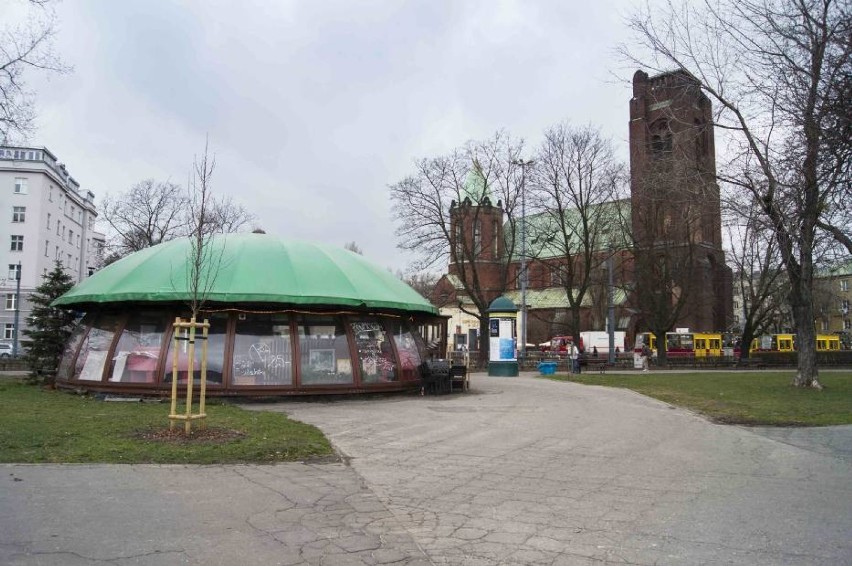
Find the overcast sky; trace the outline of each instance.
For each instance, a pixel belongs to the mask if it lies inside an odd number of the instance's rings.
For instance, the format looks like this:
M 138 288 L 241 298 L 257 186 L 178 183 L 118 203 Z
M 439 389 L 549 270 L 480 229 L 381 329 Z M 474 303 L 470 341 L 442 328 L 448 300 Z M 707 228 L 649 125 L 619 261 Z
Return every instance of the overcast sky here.
M 65 0 L 55 6 L 60 28 L 55 47 L 74 72 L 47 80 L 32 76 L 29 83 L 37 92 L 38 127 L 29 142 L 49 148 L 99 203 L 105 194 L 124 191 L 145 178 L 185 183 L 194 155 L 202 152 L 206 134 L 217 163 L 212 189 L 218 194 L 228 194 L 253 212 L 267 233 L 339 245 L 354 240 L 369 258 L 388 268 L 404 268 L 411 259 L 397 249 L 387 187 L 412 172 L 413 159 L 445 153 L 471 139 L 487 138 L 500 128 L 525 139 L 532 153 L 546 127 L 563 121 L 600 126 L 626 160 L 631 70 L 615 53 L 617 43 L 627 40 L 624 18 L 634 3 L 628 0 L 502 0 L 345 1 L 301 0 L 171 2 L 163 0 Z

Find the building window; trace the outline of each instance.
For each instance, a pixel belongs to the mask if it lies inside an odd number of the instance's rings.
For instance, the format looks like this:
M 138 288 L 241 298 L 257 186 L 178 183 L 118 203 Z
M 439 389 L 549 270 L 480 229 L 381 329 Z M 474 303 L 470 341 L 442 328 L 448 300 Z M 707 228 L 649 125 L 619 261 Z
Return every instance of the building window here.
M 844 298 L 841 302 L 841 309 L 844 313 L 848 313 L 849 311 L 849 300 Z
M 848 319 L 844 319 L 844 328 L 845 330 L 849 330 L 852 329 L 852 320 Z
M 13 209 L 13 215 L 12 222 L 17 223 L 21 223 L 25 222 L 26 207 L 22 206 L 14 206 Z
M 60 234 L 61 223 L 58 219 L 56 225 L 56 235 L 59 236 Z
M 821 329 L 823 332 L 827 332 L 829 329 L 829 324 L 827 321 L 823 320 L 821 323 Z
M 49 257 L 48 254 L 49 245 L 49 241 L 45 241 L 44 255 L 45 257 Z
M 849 289 L 849 281 L 845 279 L 840 281 L 840 290 L 843 292 L 847 292 Z
M 16 294 L 8 293 L 10 294 L 6 294 L 6 310 L 16 310 L 17 306 L 17 298 Z
M 463 247 L 461 225 L 457 223 L 454 227 L 454 238 L 455 257 L 452 259 L 456 262 L 462 261 Z
M 60 248 L 58 245 L 55 248 L 55 260 L 58 261 L 61 259 Z
M 23 251 L 23 247 L 24 235 L 11 235 L 11 244 L 10 251 Z
M 8 264 L 8 279 L 17 280 L 20 276 L 21 268 L 21 264 Z
M 70 268 L 72 267 L 72 258 L 71 254 L 67 254 L 67 267 Z
M 664 124 L 660 126 L 658 126 L 658 131 L 651 136 L 651 147 L 652 155 L 657 158 L 672 154 L 672 134 L 668 129 L 668 124 Z
M 499 241 L 498 237 L 499 233 L 499 225 L 497 220 L 493 220 L 492 225 L 493 250 L 492 259 L 497 259 L 499 256 Z
M 14 323 L 5 323 L 4 328 L 4 339 L 5 339 L 9 340 L 14 338 Z
M 481 220 L 477 219 L 474 224 L 473 234 L 474 246 L 474 253 L 477 258 L 482 252 L 482 243 Z
M 28 194 L 28 182 L 27 178 L 23 177 L 16 177 L 15 179 L 14 192 L 17 194 Z
M 73 244 L 73 234 L 74 236 L 73 230 L 69 230 L 68 233 L 68 242 L 69 244 Z
M 49 213 L 47 213 L 47 230 L 50 230 L 51 218 L 51 214 Z

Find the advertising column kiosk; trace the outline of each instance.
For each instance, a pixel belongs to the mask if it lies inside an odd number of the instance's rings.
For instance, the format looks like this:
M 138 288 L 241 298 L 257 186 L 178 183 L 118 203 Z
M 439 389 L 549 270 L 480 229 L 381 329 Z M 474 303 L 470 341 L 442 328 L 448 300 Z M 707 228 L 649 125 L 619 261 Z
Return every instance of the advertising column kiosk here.
M 518 376 L 519 371 L 516 353 L 516 326 L 518 309 L 513 302 L 505 297 L 501 296 L 494 300 L 490 305 L 488 310 L 489 318 L 489 355 L 488 376 Z

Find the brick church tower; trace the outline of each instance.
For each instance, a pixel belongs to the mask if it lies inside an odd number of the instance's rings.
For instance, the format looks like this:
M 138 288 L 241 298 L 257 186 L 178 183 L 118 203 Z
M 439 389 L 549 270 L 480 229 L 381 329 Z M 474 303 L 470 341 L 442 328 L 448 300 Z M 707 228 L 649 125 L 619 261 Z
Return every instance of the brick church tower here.
M 732 277 L 722 249 L 720 198 L 716 177 L 714 135 L 711 102 L 703 93 L 694 77 L 681 70 L 650 77 L 644 71 L 637 71 L 633 78 L 633 97 L 630 102 L 630 146 L 632 226 L 636 248 L 637 274 L 642 270 L 641 262 L 661 262 L 654 269 L 675 281 L 671 294 L 686 297 L 676 325 L 698 331 L 722 331 L 727 329 L 732 315 Z M 650 279 L 637 276 L 636 285 L 649 285 Z M 636 296 L 644 296 L 640 288 Z
M 461 203 L 452 202 L 450 209 L 450 227 L 452 231 L 452 248 L 448 273 L 459 276 L 462 270 L 467 270 L 470 276 L 470 270 L 475 269 L 479 284 L 490 302 L 500 294 L 504 267 L 503 210 L 501 201 L 495 202 L 480 173 L 474 167 L 465 182 Z

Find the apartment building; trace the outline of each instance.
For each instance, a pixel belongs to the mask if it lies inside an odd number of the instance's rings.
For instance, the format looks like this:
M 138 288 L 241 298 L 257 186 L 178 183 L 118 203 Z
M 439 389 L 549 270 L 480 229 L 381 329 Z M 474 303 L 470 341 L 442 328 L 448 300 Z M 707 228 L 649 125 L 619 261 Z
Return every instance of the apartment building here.
M 815 314 L 817 318 L 817 330 L 824 333 L 838 333 L 848 343 L 852 344 L 852 314 L 849 309 L 852 302 L 852 257 L 838 262 L 828 268 L 818 270 L 815 274 L 814 296 L 815 306 Z
M 97 214 L 92 191 L 84 190 L 52 152 L 45 148 L 0 146 L 0 215 L 0 275 L 0 342 L 14 345 L 16 334 L 19 345 L 31 308 L 28 298 L 58 260 L 74 281 L 78 282 L 92 273 L 98 267 L 105 239 L 104 235 L 93 230 Z M 16 317 L 18 321 L 17 334 L 15 323 Z

